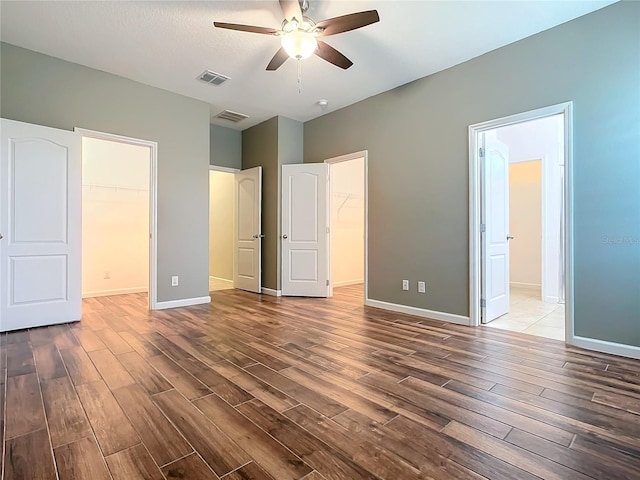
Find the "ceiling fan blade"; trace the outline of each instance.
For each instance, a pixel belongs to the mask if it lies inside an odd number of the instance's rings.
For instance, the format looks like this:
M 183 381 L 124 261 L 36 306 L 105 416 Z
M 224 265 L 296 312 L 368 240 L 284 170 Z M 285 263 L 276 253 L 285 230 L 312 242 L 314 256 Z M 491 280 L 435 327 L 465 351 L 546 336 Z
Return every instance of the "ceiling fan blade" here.
M 324 20 L 316 24 L 317 27 L 321 27 L 323 30 L 320 36 L 326 36 L 333 35 L 357 29 L 380 21 L 377 10 L 369 10 Z
M 318 49 L 314 53 L 321 58 L 345 70 L 352 66 L 353 62 L 351 61 L 341 53 L 329 45 L 322 41 L 318 41 Z
M 302 11 L 298 0 L 279 0 L 280 5 L 286 20 L 289 21 L 294 17 L 300 21 L 303 19 Z
M 214 22 L 215 27 L 233 30 L 242 31 L 261 34 L 274 35 L 278 33 L 278 30 L 271 28 L 256 26 L 237 24 L 218 22 Z
M 274 71 L 278 69 L 289 57 L 285 50 L 281 47 L 276 53 L 269 63 L 265 70 L 269 71 Z

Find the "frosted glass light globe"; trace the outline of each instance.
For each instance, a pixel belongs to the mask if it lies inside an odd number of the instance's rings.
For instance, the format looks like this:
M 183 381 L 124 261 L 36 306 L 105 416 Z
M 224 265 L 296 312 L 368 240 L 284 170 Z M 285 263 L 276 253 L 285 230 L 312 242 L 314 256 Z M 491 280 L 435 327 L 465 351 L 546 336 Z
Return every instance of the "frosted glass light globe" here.
M 281 39 L 281 45 L 290 57 L 296 59 L 305 59 L 311 56 L 317 48 L 317 41 L 313 34 L 303 31 L 297 30 L 285 34 Z

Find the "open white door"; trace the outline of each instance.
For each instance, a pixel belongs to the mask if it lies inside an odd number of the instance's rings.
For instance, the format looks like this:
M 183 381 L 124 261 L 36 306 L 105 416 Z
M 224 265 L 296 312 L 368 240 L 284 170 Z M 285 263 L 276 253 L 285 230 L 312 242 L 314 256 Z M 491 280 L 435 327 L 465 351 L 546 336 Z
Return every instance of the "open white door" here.
M 282 295 L 296 296 L 328 297 L 329 258 L 328 253 L 328 165 L 323 163 L 307 164 L 283 165 L 282 170 Z
M 0 241 L 0 332 L 81 320 L 81 136 L 73 132 L 8 120 L 1 118 L 0 169 L 0 233 L 4 236 Z
M 234 287 L 261 294 L 261 240 L 263 236 L 261 232 L 261 202 L 262 170 L 261 166 L 235 173 L 234 208 Z
M 508 149 L 506 145 L 498 141 L 491 133 L 483 134 L 484 156 L 481 160 L 483 189 L 482 202 L 482 224 L 486 227 L 481 236 L 482 252 L 482 297 L 484 304 L 482 315 L 482 323 L 487 323 L 509 312 L 509 164 Z

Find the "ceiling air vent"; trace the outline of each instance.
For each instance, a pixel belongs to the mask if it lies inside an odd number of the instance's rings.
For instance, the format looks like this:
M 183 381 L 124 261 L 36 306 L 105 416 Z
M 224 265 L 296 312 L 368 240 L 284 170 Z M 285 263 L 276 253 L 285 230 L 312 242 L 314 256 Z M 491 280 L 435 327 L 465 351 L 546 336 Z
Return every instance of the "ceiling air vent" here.
M 197 78 L 202 81 L 213 85 L 218 86 L 230 79 L 230 78 L 221 74 L 214 72 L 210 70 L 206 70 Z
M 247 115 L 235 112 L 229 110 L 225 110 L 214 116 L 216 118 L 230 121 L 236 123 L 249 117 Z

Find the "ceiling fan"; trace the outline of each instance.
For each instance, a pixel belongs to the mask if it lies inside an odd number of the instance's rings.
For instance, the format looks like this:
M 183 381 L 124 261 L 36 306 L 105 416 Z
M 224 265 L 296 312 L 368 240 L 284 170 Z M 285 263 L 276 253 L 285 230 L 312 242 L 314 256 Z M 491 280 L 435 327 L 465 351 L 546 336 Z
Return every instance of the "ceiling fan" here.
M 280 30 L 272 28 L 219 22 L 214 22 L 215 27 L 261 34 L 280 36 L 281 40 L 281 47 L 274 56 L 266 67 L 266 71 L 275 71 L 290 57 L 299 61 L 308 58 L 313 54 L 343 69 L 348 69 L 354 63 L 337 50 L 318 38 L 325 37 L 357 29 L 378 22 L 379 16 L 376 10 L 363 11 L 316 22 L 305 15 L 309 7 L 308 0 L 278 0 L 284 15 L 284 19 Z

